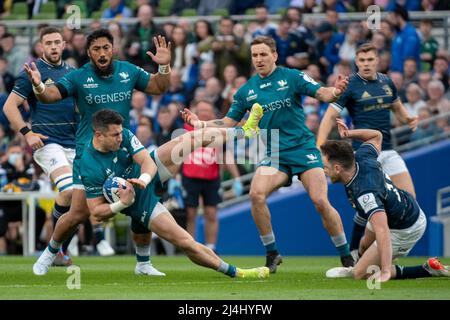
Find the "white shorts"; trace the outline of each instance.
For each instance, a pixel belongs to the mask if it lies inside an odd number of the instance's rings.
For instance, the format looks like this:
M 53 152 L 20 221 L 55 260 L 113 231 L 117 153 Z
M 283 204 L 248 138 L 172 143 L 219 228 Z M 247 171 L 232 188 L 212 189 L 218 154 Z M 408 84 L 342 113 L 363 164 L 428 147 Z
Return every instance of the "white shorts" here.
M 152 221 L 161 214 L 165 213 L 169 213 L 170 214 L 169 210 L 161 203 L 159 201 L 155 206 L 150 216 L 149 222 L 148 229 L 151 230 L 150 226 L 151 226 Z
M 377 159 L 381 164 L 383 170 L 387 175 L 391 176 L 399 174 L 404 172 L 408 172 L 408 170 L 404 161 L 398 153 L 394 150 L 388 150 L 384 151 L 381 151 Z
M 421 209 L 419 216 L 416 222 L 410 227 L 406 229 L 396 230 L 398 229 L 390 229 L 391 236 L 392 250 L 393 260 L 397 258 L 407 256 L 417 242 L 418 242 L 424 234 L 427 224 L 426 216 Z M 369 221 L 367 224 L 367 228 L 372 231 L 373 230 Z M 376 240 L 374 243 L 376 244 Z
M 158 153 L 158 149 L 157 149 L 155 150 L 154 151 L 154 157 L 155 163 L 157 166 L 159 176 L 161 183 L 163 183 L 167 181 L 173 177 L 172 173 L 170 173 L 170 172 L 161 161 L 159 158 Z
M 33 157 L 36 162 L 43 170 L 48 176 L 55 170 L 61 167 L 65 166 L 69 166 L 72 168 L 75 155 L 75 149 L 66 148 L 54 143 L 50 143 L 52 144 L 48 144 L 34 152 Z

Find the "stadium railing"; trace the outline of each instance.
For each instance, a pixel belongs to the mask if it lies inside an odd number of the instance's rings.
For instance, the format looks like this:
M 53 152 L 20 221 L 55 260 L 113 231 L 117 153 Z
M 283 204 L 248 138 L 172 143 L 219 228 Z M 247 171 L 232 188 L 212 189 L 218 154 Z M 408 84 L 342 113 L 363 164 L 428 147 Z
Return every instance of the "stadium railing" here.
M 57 194 L 56 192 L 41 192 L 32 191 L 28 192 L 20 192 L 14 193 L 0 192 L 0 201 L 22 201 L 22 219 L 23 231 L 22 235 L 23 249 L 23 255 L 26 256 L 34 255 L 36 243 L 35 239 L 36 211 L 36 204 L 38 199 L 52 199 L 56 198 Z
M 450 186 L 446 187 L 438 190 L 437 195 L 437 212 L 436 216 L 431 217 L 432 222 L 442 223 L 444 228 L 443 233 L 443 244 L 444 242 L 443 253 L 444 257 L 450 257 Z

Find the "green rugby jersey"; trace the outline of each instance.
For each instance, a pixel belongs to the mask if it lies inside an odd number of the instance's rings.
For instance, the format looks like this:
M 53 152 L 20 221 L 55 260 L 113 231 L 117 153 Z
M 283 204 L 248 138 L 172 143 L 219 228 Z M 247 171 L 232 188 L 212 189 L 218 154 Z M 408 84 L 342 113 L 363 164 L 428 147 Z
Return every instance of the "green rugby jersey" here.
M 234 100 L 226 116 L 238 122 L 242 119 L 246 112 L 250 110 L 253 104 L 257 102 L 264 108 L 264 115 L 260 121 L 259 126 L 262 129 L 267 129 L 267 151 L 269 155 L 272 149 L 271 142 L 272 134 L 269 129 L 279 129 L 279 146 L 273 148 L 283 151 L 304 145 L 314 139 L 314 136 L 305 124 L 305 117 L 301 103 L 302 95 L 306 95 L 314 97 L 317 91 L 321 86 L 306 74 L 298 70 L 281 67 L 277 67 L 268 77 L 262 78 L 258 74 L 250 78 L 247 83 L 240 88 L 234 96 Z
M 129 128 L 129 114 L 131 107 L 131 99 L 134 88 L 143 92 L 147 86 L 151 75 L 141 68 L 125 61 L 113 60 L 114 67 L 113 74 L 109 77 L 101 77 L 95 71 L 91 62 L 87 63 L 82 67 L 67 74 L 58 81 L 57 85 L 63 97 L 72 96 L 75 98 L 78 109 L 81 116 L 81 120 L 77 131 L 76 138 L 77 148 L 83 147 L 92 137 L 91 119 L 93 114 L 98 111 L 106 108 L 114 110 L 121 114 L 124 119 L 123 124 L 125 128 Z

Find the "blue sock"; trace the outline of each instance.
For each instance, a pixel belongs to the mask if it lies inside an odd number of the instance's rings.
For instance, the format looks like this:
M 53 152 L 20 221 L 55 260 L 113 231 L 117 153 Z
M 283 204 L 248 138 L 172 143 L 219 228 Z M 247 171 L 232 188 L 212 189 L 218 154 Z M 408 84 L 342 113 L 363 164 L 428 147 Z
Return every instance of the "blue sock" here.
M 266 254 L 273 254 L 278 253 L 277 246 L 276 247 L 275 237 L 273 232 L 270 233 L 262 236 L 260 236 L 260 237 L 263 244 L 266 250 Z
M 332 241 L 337 249 L 341 257 L 350 255 L 350 247 L 346 239 L 345 233 L 342 233 L 339 235 L 331 237 Z
M 71 206 L 61 206 L 56 203 L 55 203 L 52 214 L 53 224 L 55 227 L 58 220 L 61 216 L 69 211 L 70 207 Z M 62 245 L 61 250 L 66 256 L 67 253 L 67 249 L 73 237 L 78 231 L 78 228 L 71 236 L 64 241 Z
M 102 224 L 98 224 L 93 226 L 94 236 L 95 244 L 97 244 L 101 241 L 105 239 L 104 234 L 104 229 Z
M 399 265 L 395 265 L 396 273 L 396 275 L 395 279 L 411 279 L 422 278 L 431 277 L 432 275 L 426 270 L 422 266 L 404 267 Z

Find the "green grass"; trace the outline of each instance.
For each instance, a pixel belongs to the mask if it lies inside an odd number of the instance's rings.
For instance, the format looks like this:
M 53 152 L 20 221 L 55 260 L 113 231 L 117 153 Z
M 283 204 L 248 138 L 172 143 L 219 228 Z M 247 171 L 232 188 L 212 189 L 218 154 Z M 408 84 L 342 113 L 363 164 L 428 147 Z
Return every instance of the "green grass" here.
M 365 281 L 355 281 L 351 279 L 327 279 L 324 275 L 326 270 L 338 264 L 338 258 L 284 257 L 284 261 L 278 272 L 265 280 L 231 279 L 219 273 L 195 265 L 183 256 L 170 257 L 158 256 L 152 258 L 154 266 L 166 273 L 166 277 L 157 277 L 135 276 L 133 272 L 135 263 L 133 256 L 100 257 L 75 257 L 75 263 L 81 267 L 81 290 L 69 290 L 65 284 L 69 276 L 64 268 L 52 268 L 48 275 L 41 277 L 33 276 L 31 269 L 35 258 L 16 257 L 0 257 L 0 299 L 166 299 L 219 299 L 234 300 L 247 299 L 251 300 L 258 299 L 264 300 L 281 299 L 293 300 L 306 299 L 450 299 L 450 278 L 430 278 L 424 279 L 391 281 L 381 285 L 381 290 L 368 290 Z M 263 263 L 264 257 L 224 257 L 226 261 L 242 267 L 253 267 Z M 406 258 L 399 262 L 405 265 L 415 265 L 423 263 L 426 258 Z M 443 263 L 450 264 L 450 259 L 442 259 Z

